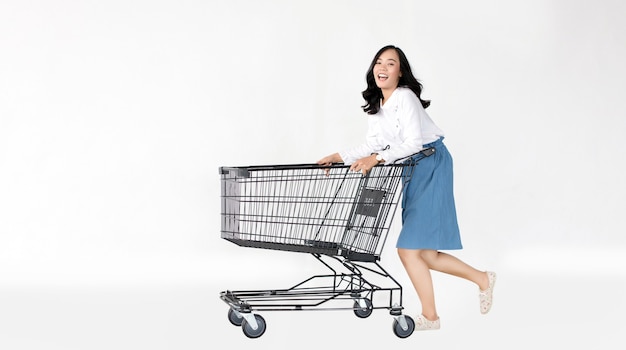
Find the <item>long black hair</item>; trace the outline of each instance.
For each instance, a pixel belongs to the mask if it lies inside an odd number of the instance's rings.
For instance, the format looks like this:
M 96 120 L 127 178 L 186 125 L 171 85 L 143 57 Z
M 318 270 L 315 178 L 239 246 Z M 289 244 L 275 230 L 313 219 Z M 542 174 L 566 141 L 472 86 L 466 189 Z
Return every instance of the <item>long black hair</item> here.
M 407 58 L 403 51 L 399 48 L 390 44 L 380 49 L 376 54 L 366 74 L 367 88 L 361 93 L 366 102 L 362 107 L 367 114 L 376 114 L 380 108 L 380 101 L 383 97 L 381 89 L 377 87 L 373 71 L 375 64 L 383 52 L 390 49 L 394 49 L 398 54 L 400 62 L 400 71 L 402 75 L 399 80 L 398 86 L 407 87 L 413 91 L 417 96 L 424 108 L 427 108 L 430 104 L 430 100 L 424 100 L 421 98 L 421 94 L 423 86 L 414 76 Z

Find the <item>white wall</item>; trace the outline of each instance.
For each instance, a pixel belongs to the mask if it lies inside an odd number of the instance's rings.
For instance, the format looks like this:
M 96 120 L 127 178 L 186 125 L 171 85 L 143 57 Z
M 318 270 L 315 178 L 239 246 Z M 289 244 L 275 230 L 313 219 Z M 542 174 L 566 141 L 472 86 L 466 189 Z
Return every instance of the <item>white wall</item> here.
M 378 48 L 393 43 L 404 49 L 424 87 L 424 97 L 431 99 L 430 115 L 447 133 L 446 142 L 455 160 L 457 202 L 465 250 L 458 254 L 478 267 L 527 272 L 603 272 L 623 274 L 625 243 L 623 232 L 625 131 L 626 27 L 621 20 L 626 4 L 619 1 L 400 1 L 213 1 L 117 0 L 96 2 L 68 1 L 2 1 L 0 9 L 0 286 L 92 286 L 214 283 L 219 289 L 236 280 L 231 271 L 245 271 L 250 258 L 260 265 L 280 266 L 284 260 L 301 258 L 237 247 L 219 238 L 219 166 L 313 162 L 327 154 L 361 141 L 365 130 L 361 95 L 366 69 Z M 398 265 L 391 251 L 387 263 Z

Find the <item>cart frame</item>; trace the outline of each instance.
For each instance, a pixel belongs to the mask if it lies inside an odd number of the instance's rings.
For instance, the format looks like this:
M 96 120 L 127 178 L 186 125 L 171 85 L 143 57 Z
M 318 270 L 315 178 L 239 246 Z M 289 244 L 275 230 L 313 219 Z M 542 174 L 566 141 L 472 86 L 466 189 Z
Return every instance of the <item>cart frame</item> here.
M 325 167 L 315 164 L 270 165 L 239 167 L 220 167 L 222 182 L 222 238 L 240 246 L 247 247 L 308 253 L 328 269 L 331 273 L 313 275 L 288 288 L 257 290 L 224 290 L 219 297 L 229 306 L 228 319 L 233 325 L 240 326 L 247 337 L 257 338 L 264 334 L 266 327 L 265 319 L 254 311 L 352 310 L 358 318 L 367 318 L 375 309 L 387 309 L 394 318 L 393 331 L 399 338 L 406 338 L 414 332 L 415 324 L 412 317 L 402 314 L 402 285 L 378 263 L 401 196 L 401 190 L 411 178 L 413 170 L 420 160 L 433 154 L 435 148 L 428 148 L 391 165 L 377 165 L 365 176 L 349 171 L 349 166 L 340 163 Z M 319 190 L 320 187 L 333 187 L 327 190 Z M 324 167 L 329 172 L 321 176 Z

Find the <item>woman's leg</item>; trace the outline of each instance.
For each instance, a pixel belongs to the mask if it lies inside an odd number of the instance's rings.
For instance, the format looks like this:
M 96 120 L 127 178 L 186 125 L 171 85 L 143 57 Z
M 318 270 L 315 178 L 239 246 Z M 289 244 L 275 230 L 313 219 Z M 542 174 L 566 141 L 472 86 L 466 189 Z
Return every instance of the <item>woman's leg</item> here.
M 455 257 L 446 253 L 433 250 L 421 250 L 420 253 L 421 259 L 430 269 L 448 274 L 468 280 L 476 284 L 480 290 L 486 290 L 489 286 L 489 280 L 487 272 L 478 270 Z
M 434 250 L 419 250 L 398 248 L 398 253 L 402 263 L 418 295 L 422 308 L 422 314 L 429 320 L 437 320 L 438 316 L 435 304 L 434 289 L 430 269 L 469 280 L 477 285 L 481 291 L 490 287 L 490 282 L 487 272 L 478 270 L 455 257 L 451 255 Z
M 398 254 L 405 269 L 416 291 L 422 306 L 422 315 L 427 319 L 433 321 L 438 319 L 437 311 L 435 306 L 434 291 L 429 265 L 422 257 L 422 250 L 406 249 L 398 248 Z

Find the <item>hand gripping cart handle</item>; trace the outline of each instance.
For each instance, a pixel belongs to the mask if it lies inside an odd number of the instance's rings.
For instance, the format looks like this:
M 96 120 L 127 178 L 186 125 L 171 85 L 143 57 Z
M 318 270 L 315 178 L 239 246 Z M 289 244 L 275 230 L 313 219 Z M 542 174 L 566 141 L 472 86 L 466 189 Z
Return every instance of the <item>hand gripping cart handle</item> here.
M 266 165 L 238 167 L 220 167 L 221 183 L 221 238 L 243 247 L 309 253 L 324 266 L 327 273 L 311 276 L 287 289 L 223 291 L 219 297 L 229 305 L 228 318 L 233 325 L 240 326 L 247 337 L 258 338 L 266 331 L 266 321 L 256 311 L 323 310 L 351 309 L 358 318 L 366 318 L 376 309 L 387 309 L 394 318 L 393 329 L 398 338 L 406 338 L 414 332 L 415 324 L 411 317 L 402 314 L 402 287 L 379 263 L 380 258 L 405 184 L 410 180 L 414 168 L 420 160 L 433 154 L 436 149 L 428 148 L 393 164 L 375 166 L 365 177 L 359 172 L 349 171 L 349 166 L 340 163 L 326 167 L 328 174 L 318 164 Z

